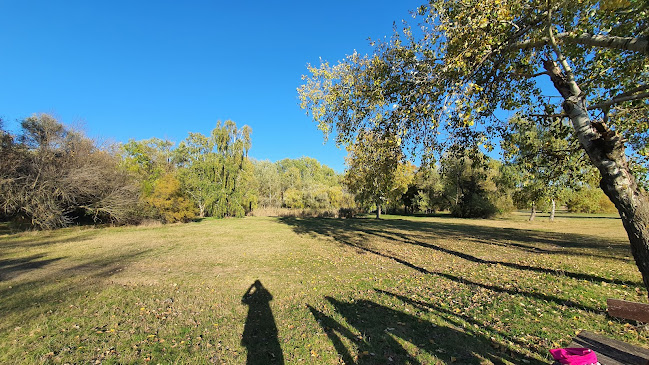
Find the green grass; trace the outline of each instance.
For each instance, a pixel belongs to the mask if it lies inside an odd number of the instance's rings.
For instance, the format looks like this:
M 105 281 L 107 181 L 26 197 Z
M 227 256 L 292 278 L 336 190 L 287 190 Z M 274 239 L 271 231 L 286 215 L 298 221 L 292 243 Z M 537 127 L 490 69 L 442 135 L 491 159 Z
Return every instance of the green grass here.
M 0 233 L 0 363 L 266 363 L 357 364 L 512 363 L 547 364 L 549 348 L 565 346 L 580 329 L 594 331 L 635 344 L 646 344 L 649 339 L 648 329 L 610 318 L 605 314 L 607 297 L 647 302 L 647 295 L 631 256 L 620 220 L 612 216 L 559 215 L 555 224 L 541 216 L 533 223 L 520 214 L 496 220 L 464 220 L 447 217 L 409 217 L 387 216 L 383 219 L 265 218 L 210 220 L 182 225 L 106 228 L 72 228 L 48 232 Z M 243 295 L 257 279 L 261 284 L 252 295 Z

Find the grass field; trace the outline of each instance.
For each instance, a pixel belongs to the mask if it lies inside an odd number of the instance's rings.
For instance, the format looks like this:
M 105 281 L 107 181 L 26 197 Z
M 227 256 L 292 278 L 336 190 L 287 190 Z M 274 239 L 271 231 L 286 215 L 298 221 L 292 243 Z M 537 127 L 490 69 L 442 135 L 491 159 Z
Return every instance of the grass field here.
M 578 330 L 590 330 L 645 347 L 649 339 L 649 329 L 606 317 L 606 298 L 647 302 L 647 295 L 629 251 L 621 221 L 612 216 L 560 215 L 554 224 L 541 217 L 529 223 L 522 214 L 495 220 L 463 220 L 446 217 L 407 217 L 387 216 L 383 219 L 263 218 L 211 220 L 181 225 L 105 228 L 73 228 L 47 232 L 0 233 L 0 363 L 198 363 L 427 364 L 444 363 L 545 364 L 549 358 L 548 349 L 567 345 Z

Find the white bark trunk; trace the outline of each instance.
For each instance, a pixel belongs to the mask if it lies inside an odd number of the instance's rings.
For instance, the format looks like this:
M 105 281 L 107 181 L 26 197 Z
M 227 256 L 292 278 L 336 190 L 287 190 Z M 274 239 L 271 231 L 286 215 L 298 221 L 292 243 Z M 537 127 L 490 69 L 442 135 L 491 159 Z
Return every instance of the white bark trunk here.
M 593 122 L 589 117 L 584 96 L 575 82 L 564 76 L 554 62 L 548 60 L 544 62 L 544 66 L 551 78 L 556 89 L 560 92 L 564 99 L 563 107 L 571 122 L 579 140 L 594 166 L 600 171 L 601 176 L 600 187 L 615 205 L 619 212 L 631 245 L 631 250 L 638 268 L 642 275 L 645 287 L 649 289 L 649 201 L 637 184 L 626 160 L 622 138 L 601 122 Z
M 551 201 L 551 211 L 549 220 L 552 221 L 554 221 L 555 216 L 556 204 L 555 200 L 553 198 Z

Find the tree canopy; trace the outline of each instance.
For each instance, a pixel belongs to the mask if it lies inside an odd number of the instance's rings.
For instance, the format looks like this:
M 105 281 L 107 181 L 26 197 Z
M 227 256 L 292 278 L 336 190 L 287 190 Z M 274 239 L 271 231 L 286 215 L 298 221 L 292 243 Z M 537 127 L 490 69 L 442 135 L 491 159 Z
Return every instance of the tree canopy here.
M 374 43 L 374 52 L 369 55 L 352 54 L 334 66 L 326 62 L 308 68 L 310 73 L 298 91 L 302 105 L 327 135 L 333 133 L 337 143 L 351 144 L 361 129 L 394 135 L 405 149 L 420 153 L 424 157 L 439 156 L 446 150 L 464 150 L 469 146 L 491 150 L 500 136 L 507 132 L 507 121 L 501 117 L 503 111 L 516 111 L 529 118 L 567 118 L 571 124 L 571 132 L 601 176 L 600 186 L 618 209 L 631 242 L 631 248 L 645 283 L 649 288 L 649 201 L 638 183 L 628 159 L 646 159 L 649 85 L 649 3 L 642 0 L 586 0 L 570 2 L 559 0 L 431 0 L 413 13 L 417 26 L 403 25 L 388 41 Z
M 376 217 L 380 219 L 381 207 L 390 202 L 399 201 L 407 189 L 414 176 L 414 167 L 405 162 L 403 154 L 399 148 L 398 141 L 390 136 L 384 137 L 375 133 L 361 133 L 357 141 L 348 147 L 349 155 L 346 159 L 348 167 L 345 176 L 345 183 L 355 195 L 357 200 L 362 204 L 376 205 Z

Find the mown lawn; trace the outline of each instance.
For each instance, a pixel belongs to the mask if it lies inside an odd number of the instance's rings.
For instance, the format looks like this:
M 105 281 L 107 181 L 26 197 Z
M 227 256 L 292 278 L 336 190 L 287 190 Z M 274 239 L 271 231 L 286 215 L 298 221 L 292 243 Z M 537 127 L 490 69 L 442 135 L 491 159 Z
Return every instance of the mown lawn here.
M 495 220 L 463 220 L 446 217 L 387 217 L 379 219 L 260 218 L 210 220 L 182 225 L 106 228 L 72 228 L 55 231 L 0 234 L 0 363 L 202 363 L 425 364 L 444 363 L 545 364 L 549 358 L 548 349 L 567 345 L 578 330 L 590 330 L 636 344 L 648 344 L 649 329 L 610 318 L 605 313 L 607 297 L 647 302 L 647 295 L 629 251 L 620 220 L 612 216 L 559 216 L 555 224 L 542 217 L 530 223 L 521 214 Z

